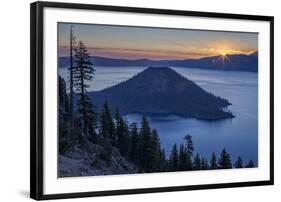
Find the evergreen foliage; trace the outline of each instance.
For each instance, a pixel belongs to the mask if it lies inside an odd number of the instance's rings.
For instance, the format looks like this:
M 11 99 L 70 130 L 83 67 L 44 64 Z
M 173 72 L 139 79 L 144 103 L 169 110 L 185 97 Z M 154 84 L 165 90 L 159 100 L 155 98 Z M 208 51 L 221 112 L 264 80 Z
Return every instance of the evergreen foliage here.
M 102 136 L 104 138 L 110 138 L 115 140 L 116 139 L 115 136 L 114 122 L 112 117 L 111 114 L 107 101 L 104 104 L 102 109 L 100 113 L 100 117 L 99 132 Z M 120 117 L 119 116 L 118 121 L 120 121 Z M 119 128 L 120 130 L 120 127 Z
M 220 158 L 218 162 L 220 170 L 221 169 L 228 169 L 232 168 L 232 164 L 231 162 L 230 155 L 227 153 L 225 148 L 224 148 L 221 153 L 220 156 Z
M 201 170 L 201 159 L 199 153 L 197 153 L 194 158 L 193 165 L 193 169 L 196 170 Z
M 218 168 L 216 155 L 215 152 L 213 152 L 211 157 L 210 164 L 210 169 L 217 169 Z
M 96 131 L 97 123 L 97 115 L 94 109 L 92 102 L 87 94 L 87 88 L 90 86 L 86 83 L 93 79 L 94 71 L 90 58 L 88 51 L 85 45 L 80 41 L 77 46 L 74 57 L 75 65 L 73 68 L 73 86 L 77 95 L 77 106 L 78 116 L 84 136 L 96 143 L 97 137 Z
M 172 171 L 177 171 L 178 169 L 178 160 L 179 162 L 178 151 L 177 146 L 175 143 L 172 149 L 169 161 L 169 170 Z
M 251 159 L 245 167 L 248 168 L 254 168 L 255 166 L 253 161 Z
M 186 170 L 192 170 L 193 168 L 193 164 L 192 160 L 193 156 L 194 147 L 192 139 L 192 136 L 190 135 L 186 135 L 184 138 L 185 145 L 187 154 L 186 166 Z
M 239 156 L 237 160 L 234 164 L 234 167 L 237 168 L 243 168 L 243 162 L 241 157 Z

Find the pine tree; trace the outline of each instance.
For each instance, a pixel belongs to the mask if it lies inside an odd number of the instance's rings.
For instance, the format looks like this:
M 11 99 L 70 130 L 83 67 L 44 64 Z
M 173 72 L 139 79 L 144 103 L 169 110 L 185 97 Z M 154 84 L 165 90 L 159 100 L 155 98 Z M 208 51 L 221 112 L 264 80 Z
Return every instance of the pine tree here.
M 130 144 L 130 139 L 129 130 L 128 126 L 127 121 L 122 118 L 120 118 L 120 124 L 118 140 L 118 147 L 121 154 L 123 156 L 128 159 L 129 158 Z
M 106 100 L 101 111 L 100 116 L 100 121 L 99 132 L 101 136 L 105 139 L 107 138 L 113 140 L 115 140 L 115 130 L 113 118 L 112 118 L 108 103 Z M 120 120 L 119 121 L 123 118 L 119 117 Z
M 245 167 L 246 168 L 254 168 L 255 166 L 253 161 L 251 159 Z
M 211 157 L 210 164 L 210 169 L 217 169 L 218 167 L 217 163 L 217 159 L 215 153 L 213 152 Z
M 166 150 L 162 149 L 160 155 L 160 160 L 161 158 L 160 162 L 160 166 L 159 171 L 162 172 L 168 171 L 168 163 L 166 159 L 166 156 L 165 151 Z
M 114 136 L 112 138 L 112 144 L 116 146 L 118 145 L 118 137 L 120 136 L 119 132 L 120 134 L 120 121 L 121 117 L 118 106 L 116 109 L 116 111 L 114 117 L 115 124 L 113 125 L 115 125 L 114 130 Z
M 89 97 L 87 96 L 85 96 L 85 103 L 84 101 L 85 108 L 80 107 L 80 109 L 78 106 L 78 110 L 82 115 L 84 112 L 84 119 L 87 121 L 84 121 L 86 130 L 84 130 L 84 132 L 87 136 L 88 140 L 89 140 L 94 143 L 97 143 L 97 133 L 96 131 L 98 123 L 98 116 L 96 108 L 92 103 Z M 80 106 L 84 105 L 83 104 L 79 99 L 77 104 Z M 82 111 L 85 110 L 85 112 Z
M 59 153 L 62 154 L 69 150 L 71 147 L 72 146 L 69 138 L 70 134 L 68 132 L 67 127 L 69 126 L 68 113 L 68 97 L 66 91 L 66 84 L 64 80 L 64 79 L 59 76 Z
M 74 67 L 74 61 L 73 56 L 76 49 L 76 38 L 74 34 L 73 27 L 71 24 L 70 29 L 70 41 L 69 39 L 70 45 L 70 50 L 69 54 L 70 58 L 70 65 L 68 69 L 69 73 L 69 85 L 70 83 L 69 92 L 70 90 L 69 99 L 69 118 L 71 123 L 73 123 L 73 107 L 74 89 L 74 73 L 73 75 Z
M 150 142 L 151 153 L 150 157 L 151 161 L 151 166 L 150 168 L 151 172 L 158 172 L 160 170 L 161 162 L 161 154 L 160 139 L 158 133 L 156 129 L 153 129 L 151 133 L 151 144 Z
M 96 139 L 96 131 L 95 133 L 96 126 L 96 122 L 97 117 L 92 103 L 90 99 L 87 95 L 87 89 L 90 86 L 86 83 L 93 79 L 94 72 L 88 51 L 85 45 L 80 41 L 75 51 L 75 61 L 76 65 L 73 69 L 73 86 L 77 95 L 78 93 L 77 109 L 80 115 L 81 128 L 83 132 L 86 137 Z
M 149 168 L 151 164 L 150 159 L 149 160 L 151 150 L 150 147 L 151 136 L 151 132 L 149 124 L 149 123 L 144 115 L 141 122 L 140 135 L 140 159 L 140 166 L 143 170 L 144 171 L 149 172 Z
M 194 147 L 192 139 L 192 136 L 190 135 L 186 135 L 184 138 L 185 144 L 187 155 L 186 166 L 186 170 L 192 170 L 193 168 L 193 164 L 192 160 L 193 156 Z
M 201 159 L 199 154 L 198 152 L 194 158 L 193 163 L 193 169 L 196 170 L 201 170 Z
M 187 166 L 187 154 L 188 156 L 186 149 L 183 144 L 180 145 L 179 158 L 179 170 L 182 171 L 186 170 Z
M 184 138 L 187 150 L 187 152 L 192 158 L 193 155 L 194 147 L 192 139 L 192 136 L 190 135 L 186 135 Z
M 179 165 L 178 160 L 179 162 L 178 151 L 177 146 L 175 143 L 174 146 L 173 146 L 169 160 L 169 170 L 172 171 L 178 171 L 178 163 Z
M 237 168 L 243 168 L 243 162 L 240 156 L 239 156 L 236 162 L 234 163 L 234 167 Z
M 59 84 L 59 128 L 60 128 L 64 127 L 65 123 L 69 120 L 69 103 L 68 96 L 66 92 L 66 84 L 65 80 L 61 77 L 59 75 L 59 80 L 58 78 Z
M 204 170 L 208 170 L 209 168 L 208 162 L 207 159 L 206 159 L 203 157 L 202 156 L 201 163 L 201 169 Z
M 138 164 L 139 162 L 140 149 L 139 146 L 140 148 L 139 142 L 140 140 L 138 132 L 137 125 L 136 123 L 132 123 L 130 127 L 131 129 L 131 143 L 130 158 L 134 163 Z M 121 124 L 116 124 L 116 128 L 118 127 L 119 129 L 120 125 Z
M 230 155 L 227 153 L 225 148 L 224 148 L 221 153 L 220 156 L 220 158 L 218 162 L 220 170 L 221 169 L 228 169 L 232 168 L 232 164 L 231 162 Z

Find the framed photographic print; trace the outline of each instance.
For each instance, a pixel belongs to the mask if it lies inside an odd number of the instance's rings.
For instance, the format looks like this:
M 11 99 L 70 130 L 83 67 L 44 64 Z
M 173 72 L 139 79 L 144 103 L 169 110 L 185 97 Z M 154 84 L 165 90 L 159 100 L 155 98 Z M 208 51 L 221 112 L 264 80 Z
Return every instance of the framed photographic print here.
M 36 200 L 127 194 L 175 191 L 265 185 L 273 184 L 273 37 L 273 16 L 262 16 L 139 8 L 47 2 L 36 2 L 31 4 L 31 197 Z

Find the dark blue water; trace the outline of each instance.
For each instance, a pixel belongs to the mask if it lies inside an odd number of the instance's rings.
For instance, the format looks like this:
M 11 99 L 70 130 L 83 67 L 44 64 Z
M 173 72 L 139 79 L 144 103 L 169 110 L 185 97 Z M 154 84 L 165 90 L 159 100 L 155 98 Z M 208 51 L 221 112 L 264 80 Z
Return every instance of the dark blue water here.
M 233 163 L 240 154 L 245 163 L 251 159 L 257 164 L 258 162 L 258 79 L 257 73 L 216 71 L 192 69 L 188 68 L 172 68 L 187 78 L 193 81 L 204 89 L 218 96 L 228 99 L 232 104 L 229 108 L 236 117 L 235 118 L 221 121 L 211 122 L 194 119 L 181 118 L 173 115 L 164 117 L 159 116 L 155 117 L 147 117 L 150 121 L 152 128 L 156 128 L 160 136 L 162 146 L 168 155 L 174 143 L 182 144 L 183 138 L 186 134 L 192 135 L 196 151 L 208 159 L 213 151 L 218 155 L 224 146 L 231 155 Z M 118 83 L 131 77 L 144 69 L 144 67 L 96 67 L 96 73 L 94 81 L 90 83 L 92 90 L 99 90 Z M 135 122 L 140 123 L 141 115 L 135 114 L 127 116 L 129 122 Z M 65 70 L 60 68 L 59 74 L 65 77 Z

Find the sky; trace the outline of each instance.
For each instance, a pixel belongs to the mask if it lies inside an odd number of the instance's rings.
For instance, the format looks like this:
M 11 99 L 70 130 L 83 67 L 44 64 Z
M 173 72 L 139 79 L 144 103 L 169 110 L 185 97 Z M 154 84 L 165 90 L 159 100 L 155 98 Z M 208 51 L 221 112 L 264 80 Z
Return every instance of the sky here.
M 230 32 L 200 30 L 178 29 L 157 28 L 125 26 L 87 24 L 80 24 L 58 23 L 58 48 L 59 56 L 68 56 L 69 50 L 70 26 L 73 25 L 73 29 L 77 41 L 81 41 L 85 44 L 89 51 L 90 55 L 113 58 L 134 59 L 150 59 L 154 60 L 171 59 L 194 59 L 212 56 L 230 54 L 250 54 L 258 50 L 258 33 L 252 33 Z

